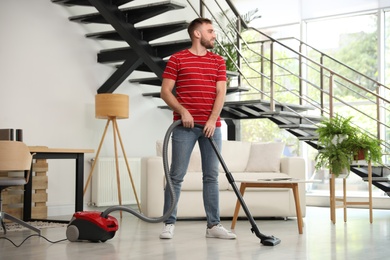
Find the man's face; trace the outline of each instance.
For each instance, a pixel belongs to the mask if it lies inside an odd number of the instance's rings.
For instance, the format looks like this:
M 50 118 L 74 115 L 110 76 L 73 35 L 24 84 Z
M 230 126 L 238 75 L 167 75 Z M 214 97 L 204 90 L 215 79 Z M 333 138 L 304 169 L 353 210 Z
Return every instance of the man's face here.
M 214 44 L 216 37 L 215 31 L 214 30 L 212 24 L 201 24 L 203 25 L 199 28 L 200 36 L 200 44 L 206 48 L 206 49 L 210 49 L 214 48 Z

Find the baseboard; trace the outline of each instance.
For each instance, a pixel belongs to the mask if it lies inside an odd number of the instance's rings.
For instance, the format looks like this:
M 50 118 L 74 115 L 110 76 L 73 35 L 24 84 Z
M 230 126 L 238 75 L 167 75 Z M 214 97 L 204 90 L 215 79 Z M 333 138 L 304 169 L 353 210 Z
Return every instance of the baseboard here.
M 306 195 L 306 206 L 314 206 L 325 207 L 329 207 L 330 203 L 330 201 L 329 196 L 317 195 Z M 390 209 L 390 198 L 388 197 L 374 197 L 372 198 L 373 208 L 376 209 Z M 367 200 L 368 202 L 368 197 L 366 196 L 348 196 L 347 199 L 349 201 L 363 201 Z M 348 207 L 353 208 L 368 208 L 368 206 L 360 205 L 351 205 Z
M 55 216 L 72 216 L 75 212 L 75 206 L 74 204 L 71 204 L 67 205 L 58 205 L 48 206 L 48 216 L 49 218 Z M 86 203 L 84 206 L 85 210 L 88 207 Z

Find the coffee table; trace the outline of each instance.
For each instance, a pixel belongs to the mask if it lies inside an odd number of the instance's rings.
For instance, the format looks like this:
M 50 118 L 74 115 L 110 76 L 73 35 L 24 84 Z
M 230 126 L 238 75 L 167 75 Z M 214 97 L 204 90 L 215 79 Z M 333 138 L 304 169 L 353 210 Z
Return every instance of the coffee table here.
M 293 192 L 296 209 L 296 213 L 298 225 L 299 234 L 303 234 L 303 221 L 302 214 L 300 206 L 299 192 L 298 188 L 298 184 L 303 183 L 309 183 L 318 182 L 315 180 L 308 180 L 288 178 L 276 178 L 272 179 L 238 179 L 234 181 L 240 183 L 240 192 L 243 197 L 246 189 L 247 188 L 291 188 Z M 241 205 L 238 199 L 237 201 L 231 226 L 233 230 L 237 221 L 238 215 Z

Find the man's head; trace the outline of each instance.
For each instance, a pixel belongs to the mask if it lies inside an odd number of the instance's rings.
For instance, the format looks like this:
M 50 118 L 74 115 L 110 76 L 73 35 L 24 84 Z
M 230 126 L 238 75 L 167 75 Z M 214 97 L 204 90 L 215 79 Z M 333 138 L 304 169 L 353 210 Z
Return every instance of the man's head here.
M 214 42 L 216 37 L 215 32 L 212 25 L 212 21 L 210 19 L 204 18 L 196 18 L 196 19 L 192 21 L 189 25 L 187 30 L 192 42 L 197 41 L 203 46 L 208 49 L 212 49 L 214 46 Z

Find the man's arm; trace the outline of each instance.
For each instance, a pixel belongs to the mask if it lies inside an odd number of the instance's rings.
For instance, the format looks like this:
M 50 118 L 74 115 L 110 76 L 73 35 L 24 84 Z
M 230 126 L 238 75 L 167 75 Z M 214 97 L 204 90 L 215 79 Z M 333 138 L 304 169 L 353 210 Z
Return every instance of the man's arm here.
M 221 112 L 225 101 L 226 91 L 226 81 L 218 81 L 216 85 L 216 98 L 213 107 L 212 111 L 208 120 L 205 125 L 204 130 L 204 132 L 207 138 L 208 137 L 213 136 L 215 129 L 216 122 Z
M 171 79 L 163 78 L 160 94 L 161 98 L 164 100 L 167 105 L 181 116 L 182 123 L 184 127 L 193 128 L 194 126 L 194 121 L 192 116 L 188 111 L 188 110 L 181 105 L 173 94 L 172 92 L 175 85 L 175 81 Z

